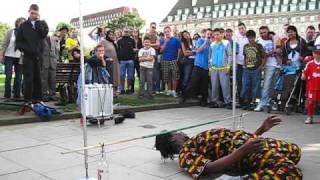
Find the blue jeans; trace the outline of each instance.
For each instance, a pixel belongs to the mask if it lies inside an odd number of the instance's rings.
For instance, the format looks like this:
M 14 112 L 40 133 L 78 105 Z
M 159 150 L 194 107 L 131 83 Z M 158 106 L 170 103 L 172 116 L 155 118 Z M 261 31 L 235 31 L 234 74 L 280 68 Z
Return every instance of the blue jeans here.
M 274 85 L 276 77 L 276 74 L 277 68 L 273 66 L 266 66 L 264 70 L 264 82 L 262 91 L 262 95 L 261 99 L 259 103 L 259 107 L 263 108 L 265 106 L 270 102 L 270 99 L 271 91 Z
M 153 70 L 153 91 L 158 91 L 158 92 L 160 91 L 161 77 L 161 72 L 160 67 L 161 67 L 160 63 L 161 57 L 162 59 L 161 55 L 158 55 L 157 59 L 156 57 L 155 60 Z
M 17 58 L 7 57 L 6 55 L 4 65 L 5 63 L 5 76 L 6 74 L 5 83 L 5 92 L 4 97 L 7 98 L 11 98 L 11 87 L 12 73 L 12 69 L 14 65 L 15 72 L 14 85 L 13 89 L 14 97 L 17 98 L 21 96 L 22 77 L 22 66 L 23 65 L 19 64 L 19 58 Z
M 123 80 L 123 82 L 126 78 L 127 76 L 127 80 L 133 80 L 134 76 L 134 61 L 132 60 L 121 60 L 120 63 L 120 80 Z
M 243 68 L 242 83 L 241 98 L 248 100 L 250 100 L 248 99 L 254 100 L 257 98 L 259 93 L 258 94 L 261 78 L 261 73 L 259 69 L 254 70 L 244 69 Z
M 187 87 L 190 81 L 193 67 L 194 65 L 194 59 L 187 59 L 187 60 L 183 65 L 183 76 L 182 87 L 184 91 Z

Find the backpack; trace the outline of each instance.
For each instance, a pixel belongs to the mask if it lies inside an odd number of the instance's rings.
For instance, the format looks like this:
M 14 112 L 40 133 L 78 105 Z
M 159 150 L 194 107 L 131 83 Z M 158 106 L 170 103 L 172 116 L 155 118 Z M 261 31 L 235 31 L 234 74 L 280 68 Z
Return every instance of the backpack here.
M 53 118 L 54 116 L 59 115 L 62 113 L 58 111 L 55 108 L 51 107 L 50 107 L 46 105 L 42 102 L 39 103 L 37 103 L 33 105 L 33 110 L 35 114 L 39 117 L 44 120 L 49 120 Z

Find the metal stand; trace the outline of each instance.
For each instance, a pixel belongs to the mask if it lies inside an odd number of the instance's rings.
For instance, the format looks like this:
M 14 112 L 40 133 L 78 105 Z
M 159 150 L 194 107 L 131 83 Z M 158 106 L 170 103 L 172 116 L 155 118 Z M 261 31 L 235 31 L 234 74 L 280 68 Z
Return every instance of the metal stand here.
M 232 95 L 233 99 L 232 106 L 232 116 L 234 116 L 233 122 L 233 126 L 232 127 L 235 132 L 236 128 L 236 116 L 235 118 L 236 114 L 236 39 L 234 35 L 233 41 L 233 45 L 232 43 L 233 49 L 233 57 L 232 74 L 233 78 L 232 79 Z

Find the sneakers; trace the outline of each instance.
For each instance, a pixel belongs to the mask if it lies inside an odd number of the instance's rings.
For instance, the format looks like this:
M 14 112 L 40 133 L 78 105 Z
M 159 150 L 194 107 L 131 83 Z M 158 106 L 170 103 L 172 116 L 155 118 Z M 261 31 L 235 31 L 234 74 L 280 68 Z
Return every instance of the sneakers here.
M 258 105 L 254 110 L 256 112 L 262 112 L 263 110 L 263 108 L 262 107 Z
M 171 96 L 172 92 L 171 90 L 168 90 L 166 93 L 167 96 Z
M 177 91 L 172 91 L 171 94 L 174 98 L 177 98 L 178 96 L 176 92 Z
M 307 117 L 306 121 L 305 119 L 305 124 L 312 124 L 313 122 L 313 118 L 311 117 Z
M 227 103 L 229 104 L 225 104 L 225 108 L 231 110 L 233 108 L 232 103 Z

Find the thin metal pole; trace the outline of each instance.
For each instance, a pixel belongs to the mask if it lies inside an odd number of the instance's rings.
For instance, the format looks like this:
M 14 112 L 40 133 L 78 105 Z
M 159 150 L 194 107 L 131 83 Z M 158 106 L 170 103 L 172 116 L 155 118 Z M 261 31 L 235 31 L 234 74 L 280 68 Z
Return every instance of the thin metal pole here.
M 236 39 L 234 35 L 233 40 L 233 62 L 232 69 L 233 67 L 232 72 L 233 70 L 232 77 L 233 75 L 232 82 L 232 95 L 233 99 L 232 108 L 232 115 L 234 119 L 233 122 L 233 130 L 235 130 L 236 126 L 236 115 L 235 117 L 236 113 Z
M 83 27 L 82 5 L 82 4 L 81 0 L 78 0 L 79 6 L 79 13 L 80 31 L 80 43 L 81 61 L 80 59 L 81 65 L 81 105 L 81 109 L 83 125 L 83 133 L 84 147 L 87 147 L 87 127 L 86 114 L 85 97 L 86 96 L 84 87 L 85 85 L 85 78 L 84 59 L 84 54 Z M 88 150 L 86 149 L 84 149 L 84 158 L 86 178 L 88 179 L 89 178 L 88 171 Z

